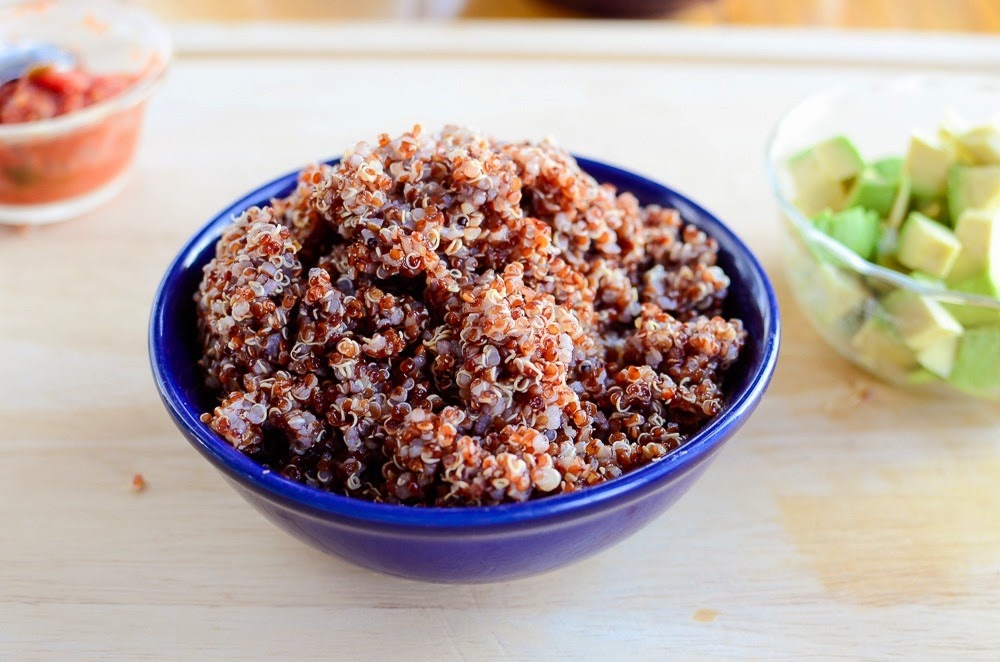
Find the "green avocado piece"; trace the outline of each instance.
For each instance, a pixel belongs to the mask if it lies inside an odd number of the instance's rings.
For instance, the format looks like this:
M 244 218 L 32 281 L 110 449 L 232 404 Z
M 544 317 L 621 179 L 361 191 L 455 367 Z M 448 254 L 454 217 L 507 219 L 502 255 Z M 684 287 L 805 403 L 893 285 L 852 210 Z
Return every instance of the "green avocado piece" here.
M 885 180 L 894 184 L 898 184 L 903 173 L 905 161 L 900 157 L 887 157 L 872 162 L 870 167 L 881 177 Z
M 866 319 L 851 339 L 851 344 L 862 363 L 874 369 L 907 371 L 917 367 L 915 355 L 907 346 L 891 322 L 877 316 L 871 316 Z
M 973 277 L 950 284 L 951 289 L 961 292 L 994 298 L 1000 300 L 1000 268 L 994 266 L 990 271 L 983 272 Z M 948 303 L 944 305 L 965 328 L 994 324 L 1000 324 L 1000 310 L 977 305 Z
M 940 340 L 933 342 L 916 352 L 916 360 L 923 368 L 925 372 L 929 372 L 934 378 L 947 378 L 951 371 L 956 353 L 958 335 L 945 335 Z M 912 279 L 927 286 L 943 290 L 948 288 L 942 279 L 915 270 L 909 274 Z M 910 383 L 916 383 L 911 375 Z M 933 300 L 927 299 L 927 301 L 933 304 Z
M 921 350 L 916 353 L 917 362 L 925 369 L 942 378 L 947 378 L 953 370 L 958 345 L 961 335 L 943 339 Z
M 843 182 L 854 178 L 864 168 L 864 162 L 858 150 L 850 140 L 843 136 L 835 136 L 817 144 L 809 150 L 820 162 L 825 171 L 834 181 Z
M 912 190 L 911 184 L 908 176 L 904 171 L 901 176 L 894 201 L 886 218 L 886 227 L 896 230 L 900 227 L 909 209 Z
M 1000 325 L 967 330 L 959 342 L 953 369 L 950 376 L 951 383 L 960 389 L 975 395 L 995 395 L 1000 386 Z
M 964 165 L 974 165 L 975 159 L 964 151 L 959 141 L 959 137 L 971 128 L 970 123 L 958 113 L 947 109 L 942 118 L 938 133 L 940 140 L 952 150 L 956 158 L 956 163 Z
M 906 345 L 916 352 L 920 352 L 944 340 L 961 335 L 963 328 L 955 318 L 936 300 L 907 290 L 897 289 L 882 299 L 882 306 L 894 324 Z
M 942 278 L 948 275 L 961 250 L 961 245 L 956 237 L 949 229 L 918 212 L 911 212 L 899 232 L 897 258 L 907 268 L 923 272 L 931 276 Z
M 853 207 L 839 212 L 825 211 L 813 220 L 815 227 L 825 234 L 833 238 L 867 260 L 874 259 L 881 231 L 878 213 L 859 207 Z
M 832 179 L 824 169 L 819 159 L 807 151 L 788 160 L 788 171 L 794 183 L 795 191 L 794 205 L 806 215 L 811 216 L 828 209 L 835 209 L 841 206 L 844 195 L 842 184 Z
M 954 162 L 954 153 L 947 144 L 943 144 L 934 138 L 915 132 L 911 137 L 909 148 L 905 162 L 905 167 L 910 179 L 912 190 L 915 195 L 926 197 L 934 197 L 943 195 L 946 189 L 949 170 Z
M 844 206 L 849 208 L 858 207 L 873 211 L 880 217 L 886 217 L 893 206 L 898 185 L 898 179 L 894 180 L 885 178 L 873 167 L 866 167 L 855 179 L 847 194 Z
M 832 325 L 851 318 L 853 313 L 861 309 L 864 303 L 870 296 L 869 292 L 862 284 L 859 278 L 851 272 L 837 267 L 833 264 L 821 261 L 810 275 L 812 280 L 809 290 L 815 293 L 815 297 L 810 299 L 810 306 L 817 318 L 825 325 Z
M 1000 165 L 1000 128 L 995 125 L 986 125 L 970 129 L 957 136 L 957 143 L 960 150 L 971 158 L 974 163 L 981 165 Z
M 951 168 L 948 181 L 948 201 L 950 218 L 957 221 L 966 209 L 992 210 L 1000 208 L 1000 166 L 968 166 L 956 165 Z
M 826 209 L 838 209 L 842 206 L 845 193 L 849 185 L 862 169 L 864 164 L 856 148 L 846 137 L 836 136 L 819 143 L 790 157 L 787 166 L 796 188 L 796 205 L 808 216 L 812 216 Z
M 957 282 L 971 278 L 988 271 L 996 265 L 1000 267 L 1000 210 L 990 211 L 967 209 L 955 224 L 955 235 L 962 247 L 959 255 L 949 275 L 949 281 Z

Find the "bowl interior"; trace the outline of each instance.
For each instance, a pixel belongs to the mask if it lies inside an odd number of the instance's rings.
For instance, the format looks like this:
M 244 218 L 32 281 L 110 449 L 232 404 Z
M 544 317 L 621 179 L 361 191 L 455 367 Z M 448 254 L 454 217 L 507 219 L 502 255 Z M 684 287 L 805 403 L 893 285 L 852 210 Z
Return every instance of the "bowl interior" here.
M 195 308 L 192 297 L 202 277 L 202 269 L 214 254 L 215 242 L 232 217 L 249 207 L 267 205 L 271 199 L 289 194 L 297 181 L 295 172 L 274 180 L 222 211 L 189 242 L 168 270 L 154 303 L 150 332 L 150 353 L 155 377 L 168 410 L 202 453 L 228 474 L 271 497 L 320 511 L 399 524 L 419 524 L 431 513 L 435 513 L 433 525 L 468 525 L 488 511 L 491 523 L 506 519 L 511 522 L 567 510 L 584 501 L 592 503 L 608 500 L 626 491 L 647 489 L 668 474 L 711 453 L 740 426 L 758 402 L 773 372 L 779 341 L 778 310 L 775 295 L 763 269 L 741 240 L 713 216 L 686 198 L 661 185 L 615 167 L 585 159 L 578 159 L 581 166 L 598 180 L 634 194 L 641 203 L 676 207 L 684 219 L 697 225 L 720 243 L 720 263 L 732 280 L 724 315 L 743 319 L 749 338 L 739 361 L 727 372 L 727 401 L 723 412 L 683 446 L 663 459 L 617 479 L 579 492 L 518 504 L 463 508 L 419 508 L 371 503 L 306 487 L 269 472 L 219 438 L 197 416 L 215 407 L 215 399 L 202 385 L 203 378 L 197 364 L 200 352 L 197 339 Z

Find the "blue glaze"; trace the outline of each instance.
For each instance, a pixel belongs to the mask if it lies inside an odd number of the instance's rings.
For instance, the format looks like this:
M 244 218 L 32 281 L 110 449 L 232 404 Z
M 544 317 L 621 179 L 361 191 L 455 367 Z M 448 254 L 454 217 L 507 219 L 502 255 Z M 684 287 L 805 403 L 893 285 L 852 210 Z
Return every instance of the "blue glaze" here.
M 634 194 L 641 203 L 675 207 L 686 221 L 694 223 L 720 243 L 720 264 L 732 279 L 724 314 L 742 318 L 749 335 L 741 357 L 727 375 L 725 410 L 684 446 L 656 462 L 617 479 L 570 494 L 560 495 L 520 504 L 462 508 L 423 508 L 373 503 L 317 490 L 288 480 L 264 468 L 229 445 L 198 419 L 201 413 L 214 407 L 214 399 L 201 388 L 193 295 L 219 236 L 234 214 L 291 192 L 298 174 L 291 173 L 262 186 L 222 211 L 191 239 L 169 267 L 154 300 L 149 333 L 149 350 L 154 378 L 167 411 L 192 445 L 211 462 L 246 500 L 271 521 L 304 542 L 374 570 L 417 579 L 450 582 L 487 582 L 534 574 L 565 565 L 599 551 L 627 537 L 672 505 L 695 481 L 724 443 L 744 424 L 758 404 L 772 376 L 778 354 L 780 332 L 778 306 L 773 288 L 760 264 L 743 242 L 710 213 L 680 194 L 650 180 L 609 165 L 580 158 L 580 166 L 598 180 Z

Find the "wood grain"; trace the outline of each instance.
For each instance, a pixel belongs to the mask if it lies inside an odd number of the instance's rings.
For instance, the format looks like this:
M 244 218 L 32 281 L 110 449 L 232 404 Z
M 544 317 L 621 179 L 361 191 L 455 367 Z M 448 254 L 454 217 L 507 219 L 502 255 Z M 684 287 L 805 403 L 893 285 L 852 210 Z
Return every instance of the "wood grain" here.
M 255 58 L 182 52 L 153 104 L 134 176 L 121 196 L 88 218 L 23 234 L 0 233 L 0 395 L 0 659 L 534 659 L 706 657 L 800 659 L 807 657 L 993 659 L 1000 648 L 1000 444 L 997 407 L 903 393 L 872 382 L 825 347 L 792 303 L 781 273 L 779 220 L 762 167 L 763 143 L 774 119 L 795 100 L 823 86 L 899 73 L 905 52 L 917 61 L 930 43 L 890 42 L 894 59 L 847 65 L 829 61 L 801 62 L 800 35 L 741 36 L 769 57 L 720 59 L 721 38 L 701 37 L 702 54 L 599 59 L 459 54 L 420 58 L 374 49 L 352 56 L 264 53 Z M 398 132 L 416 121 L 432 127 L 454 120 L 512 138 L 553 134 L 575 151 L 615 162 L 669 183 L 707 205 L 745 237 L 777 280 L 786 338 L 776 379 L 757 413 L 687 496 L 640 534 L 591 559 L 541 577 L 479 587 L 420 584 L 374 574 L 306 548 L 259 517 L 176 432 L 159 403 L 147 366 L 145 334 L 151 297 L 167 263 L 192 232 L 242 192 L 268 178 L 383 131 Z M 584 51 L 593 35 L 583 30 L 566 48 Z M 839 50 L 864 53 L 863 42 L 844 37 Z M 148 484 L 142 493 L 129 488 L 138 471 Z M 512 25 L 505 36 L 514 42 L 526 36 Z M 611 27 L 614 44 L 629 39 Z M 178 43 L 192 43 L 179 28 Z
M 1000 4 L 993 0 L 691 0 L 684 7 L 661 15 L 659 20 L 698 25 L 768 26 L 914 30 L 938 30 L 992 33 L 1000 32 Z M 472 19 L 518 19 L 587 18 L 586 14 L 567 8 L 565 3 L 555 4 L 541 0 L 374 0 L 367 2 L 356 2 L 345 0 L 285 0 L 278 2 L 267 0 L 140 0 L 168 18 L 183 20 L 218 20 L 231 21 L 254 20 L 327 20 L 445 18 Z

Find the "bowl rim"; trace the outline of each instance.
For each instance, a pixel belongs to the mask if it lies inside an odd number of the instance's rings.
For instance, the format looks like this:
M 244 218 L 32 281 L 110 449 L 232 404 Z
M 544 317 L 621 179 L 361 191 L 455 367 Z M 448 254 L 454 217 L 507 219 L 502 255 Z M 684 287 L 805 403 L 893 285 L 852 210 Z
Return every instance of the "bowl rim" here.
M 150 363 L 157 388 L 168 412 L 193 446 L 228 477 L 268 500 L 328 521 L 331 517 L 351 521 L 353 525 L 377 528 L 386 525 L 428 531 L 464 529 L 491 530 L 511 526 L 552 525 L 553 520 L 574 517 L 622 505 L 622 499 L 631 500 L 670 482 L 670 478 L 693 468 L 712 455 L 741 426 L 759 403 L 774 373 L 780 346 L 780 314 L 774 287 L 760 263 L 744 242 L 712 213 L 672 189 L 640 175 L 600 161 L 575 157 L 585 172 L 593 165 L 634 182 L 637 186 L 659 189 L 690 208 L 700 218 L 699 228 L 707 221 L 712 237 L 723 237 L 739 256 L 739 262 L 749 267 L 748 275 L 764 298 L 757 300 L 767 337 L 761 343 L 762 351 L 743 389 L 724 407 L 723 411 L 684 445 L 659 460 L 613 480 L 573 492 L 521 503 L 447 508 L 377 503 L 324 491 L 292 481 L 264 467 L 228 444 L 200 420 L 200 410 L 185 398 L 167 369 L 164 350 L 172 329 L 164 316 L 168 296 L 207 245 L 215 245 L 223 226 L 248 207 L 281 194 L 296 182 L 299 170 L 292 171 L 258 187 L 225 208 L 194 234 L 171 262 L 154 296 L 148 335 Z
M 127 4 L 119 0 L 91 0 L 81 7 L 92 10 L 99 9 L 115 12 L 117 20 L 124 20 L 132 25 L 140 26 L 148 35 L 149 42 L 154 53 L 134 84 L 121 93 L 80 109 L 50 118 L 9 124 L 0 124 L 0 140 L 16 141 L 21 139 L 56 136 L 101 121 L 107 117 L 134 107 L 147 100 L 163 81 L 173 54 L 173 45 L 169 32 L 150 12 L 134 4 Z M 22 1 L 0 7 L 3 11 L 12 11 L 26 2 Z M 59 11 L 65 2 L 44 6 L 43 11 Z
M 819 231 L 785 194 L 779 174 L 780 164 L 776 162 L 775 148 L 785 126 L 793 117 L 816 106 L 833 103 L 838 99 L 859 94 L 869 89 L 883 93 L 888 89 L 909 89 L 932 86 L 937 83 L 952 84 L 957 80 L 992 88 L 1000 95 L 1000 80 L 978 76 L 954 76 L 916 74 L 874 80 L 862 83 L 848 83 L 822 89 L 796 102 L 785 110 L 771 129 L 766 142 L 764 154 L 766 177 L 781 209 L 800 235 L 809 243 L 820 246 L 834 256 L 837 262 L 864 276 L 874 278 L 945 303 L 974 306 L 1000 310 L 1000 300 L 987 296 L 962 292 L 914 279 L 908 275 L 877 264 L 862 257 L 831 237 Z

